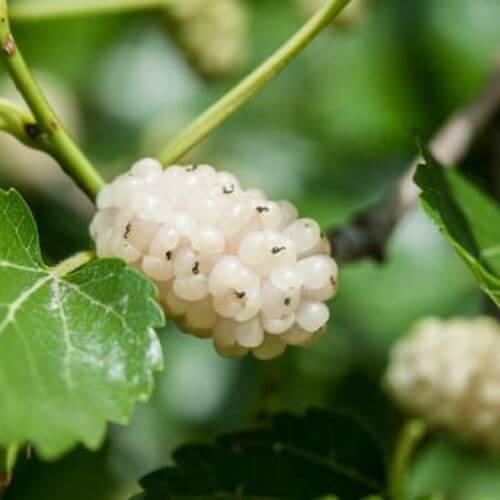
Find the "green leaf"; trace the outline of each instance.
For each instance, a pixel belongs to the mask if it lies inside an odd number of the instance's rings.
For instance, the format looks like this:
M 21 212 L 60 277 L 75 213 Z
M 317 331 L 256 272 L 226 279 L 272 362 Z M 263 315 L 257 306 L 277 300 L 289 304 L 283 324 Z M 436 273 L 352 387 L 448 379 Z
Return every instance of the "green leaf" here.
M 427 150 L 423 149 L 424 163 L 418 167 L 414 180 L 422 190 L 421 203 L 427 214 L 438 226 L 440 230 L 473 272 L 482 290 L 489 295 L 496 304 L 500 307 L 500 205 L 455 171 L 441 167 Z
M 140 483 L 145 491 L 133 500 L 225 499 L 310 499 L 328 496 L 335 496 L 344 500 L 358 500 L 363 497 L 379 493 L 385 488 L 385 466 L 382 452 L 373 436 L 356 418 L 346 413 L 330 413 L 320 410 L 309 410 L 303 418 L 284 413 L 274 417 L 269 427 L 261 429 L 222 436 L 212 445 L 190 445 L 180 448 L 174 455 L 175 466 L 163 469 L 144 478 Z
M 163 325 L 163 314 L 154 300 L 156 290 L 151 283 L 120 261 L 112 259 L 95 260 L 84 267 L 67 275 L 59 269 L 49 269 L 42 262 L 36 225 L 28 207 L 20 196 L 13 190 L 7 192 L 0 190 L 0 443 L 5 446 L 31 443 L 44 458 L 54 458 L 79 442 L 94 450 L 102 442 L 108 421 L 124 423 L 129 419 L 134 402 L 146 400 L 152 391 L 154 371 L 162 367 L 161 349 L 153 328 Z

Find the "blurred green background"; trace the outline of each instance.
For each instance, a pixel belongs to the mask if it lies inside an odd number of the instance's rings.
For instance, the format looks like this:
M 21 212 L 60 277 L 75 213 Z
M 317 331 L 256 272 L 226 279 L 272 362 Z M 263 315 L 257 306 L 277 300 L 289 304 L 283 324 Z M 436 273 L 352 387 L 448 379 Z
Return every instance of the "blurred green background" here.
M 192 159 L 238 173 L 244 185 L 264 188 L 271 197 L 292 199 L 304 215 L 316 218 L 328 230 L 382 195 L 416 152 L 413 134 L 416 129 L 427 139 L 453 110 L 471 98 L 485 82 L 500 48 L 500 2 L 496 0 L 372 0 L 366 13 L 354 25 L 327 30 L 289 68 L 191 154 Z M 480 314 L 485 304 L 469 273 L 421 212 L 415 211 L 404 220 L 391 241 L 387 264 L 357 263 L 342 269 L 340 295 L 331 303 L 332 318 L 328 332 L 314 348 L 289 350 L 280 360 L 267 364 L 250 359 L 234 361 L 219 358 L 208 343 L 182 335 L 171 325 L 161 333 L 167 369 L 159 375 L 153 401 L 139 406 L 129 427 L 112 426 L 103 449 L 94 455 L 80 448 L 54 464 L 43 464 L 34 457 L 21 460 L 7 500 L 124 500 L 137 490 L 136 481 L 144 474 L 168 463 L 173 448 L 190 440 L 207 441 L 219 433 L 253 424 L 277 409 L 300 411 L 313 404 L 328 408 L 355 407 L 377 428 L 389 448 L 402 418 L 383 394 L 381 379 L 389 346 L 420 318 L 431 315 L 446 316 Z M 59 111 L 108 180 L 140 157 L 155 154 L 177 131 L 269 54 L 305 20 L 297 0 L 242 0 L 249 26 L 238 36 L 245 37 L 246 49 L 242 66 L 222 80 L 208 81 L 197 74 L 172 40 L 168 25 L 159 16 L 139 14 L 72 20 L 14 24 L 18 42 Z M 42 154 L 30 153 L 0 137 L 0 186 L 18 186 L 36 215 L 47 260 L 52 262 L 90 245 L 87 228 L 93 209 Z M 411 487 L 415 495 L 440 490 L 453 500 L 498 500 L 500 496 L 500 461 L 459 445 L 445 436 L 421 449 L 412 474 Z M 482 151 L 473 151 L 461 167 L 483 186 L 491 185 L 490 166 Z M 0 75 L 0 96 L 13 95 L 3 71 Z

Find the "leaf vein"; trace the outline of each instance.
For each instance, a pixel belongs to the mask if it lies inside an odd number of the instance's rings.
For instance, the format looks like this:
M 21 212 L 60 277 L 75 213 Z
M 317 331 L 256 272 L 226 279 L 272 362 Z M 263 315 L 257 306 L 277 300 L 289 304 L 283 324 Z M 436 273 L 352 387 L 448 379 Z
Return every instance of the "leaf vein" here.
M 13 262 L 2 260 L 0 260 L 0 267 L 9 268 L 29 272 L 38 273 L 42 272 L 42 268 L 38 268 L 20 265 L 18 264 L 14 264 Z
M 60 283 L 58 279 L 54 279 L 54 285 L 53 289 L 54 297 L 59 306 L 58 309 L 62 324 L 65 347 L 65 352 L 63 361 L 64 367 L 64 377 L 66 378 L 69 388 L 73 387 L 73 382 L 71 368 L 71 355 L 74 350 L 71 340 L 71 335 L 68 326 L 68 320 L 61 297 Z
M 40 288 L 45 284 L 52 278 L 52 274 L 46 274 L 46 275 L 37 280 L 32 286 L 21 293 L 16 300 L 9 305 L 7 313 L 4 319 L 0 324 L 0 336 L 3 334 L 6 328 L 10 323 L 14 322 L 16 313 L 29 298 L 31 296 Z

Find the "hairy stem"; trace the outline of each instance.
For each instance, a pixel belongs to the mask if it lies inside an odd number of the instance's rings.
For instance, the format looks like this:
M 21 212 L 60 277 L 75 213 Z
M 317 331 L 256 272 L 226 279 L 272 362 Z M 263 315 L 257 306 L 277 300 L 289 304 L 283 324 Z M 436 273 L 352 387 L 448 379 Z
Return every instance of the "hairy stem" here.
M 94 251 L 83 251 L 76 254 L 61 262 L 56 266 L 50 269 L 52 273 L 56 276 L 60 278 L 65 276 L 88 263 L 97 257 Z
M 338 15 L 350 0 L 328 0 L 322 8 L 288 41 L 260 66 L 206 111 L 197 118 L 169 144 L 159 156 L 160 161 L 165 165 L 171 164 L 178 160 L 188 152 L 245 103 L 269 81 L 284 69 L 289 62 L 314 39 L 316 35 Z
M 403 428 L 398 439 L 389 475 L 389 491 L 391 500 L 406 500 L 406 492 L 408 472 L 414 453 L 416 449 L 423 439 L 427 430 L 425 423 L 420 420 L 410 420 Z
M 42 92 L 32 76 L 19 49 L 16 44 L 10 28 L 6 0 L 0 0 L 0 50 L 11 77 L 22 96 L 32 112 L 38 127 L 33 130 L 33 140 L 41 140 L 49 144 L 53 155 L 65 170 L 89 196 L 93 199 L 104 183 L 101 177 L 72 139 L 49 105 Z
M 61 19 L 75 17 L 81 17 L 119 13 L 130 13 L 142 11 L 161 9 L 167 5 L 172 0 L 81 0 L 69 2 L 65 2 L 61 0 L 27 0 L 16 2 L 10 9 L 10 20 L 18 22 L 33 22 L 50 19 Z

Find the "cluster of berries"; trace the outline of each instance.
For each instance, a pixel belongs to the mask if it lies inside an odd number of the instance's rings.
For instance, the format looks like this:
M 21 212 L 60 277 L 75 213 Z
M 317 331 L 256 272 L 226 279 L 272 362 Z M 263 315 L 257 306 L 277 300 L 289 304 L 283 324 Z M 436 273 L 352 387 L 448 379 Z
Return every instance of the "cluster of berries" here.
M 310 219 L 298 219 L 297 209 L 287 201 L 270 202 L 260 189 L 243 190 L 235 176 L 226 172 L 217 172 L 209 165 L 171 166 L 164 171 L 156 160 L 144 159 L 135 164 L 130 171 L 102 189 L 97 200 L 98 211 L 91 225 L 91 235 L 95 241 L 98 255 L 119 257 L 137 267 L 158 285 L 161 302 L 169 316 L 174 318 L 183 331 L 202 338 L 213 338 L 216 350 L 223 356 L 241 356 L 250 351 L 259 359 L 271 359 L 283 353 L 287 345 L 307 345 L 319 336 L 329 319 L 329 309 L 325 304 L 337 291 L 338 268 L 330 253 L 329 245 L 316 222 Z
M 443 321 L 432 319 L 420 323 L 410 335 L 398 342 L 392 352 L 387 377 L 389 387 L 396 399 L 402 406 L 425 419 L 430 425 L 445 428 L 467 440 L 489 448 L 500 449 L 500 326 L 494 319 L 484 317 L 473 319 L 456 319 L 449 321 Z
M 167 2 L 165 11 L 167 20 L 171 26 L 176 40 L 185 52 L 195 68 L 205 77 L 212 78 L 223 77 L 239 68 L 242 63 L 246 58 L 247 32 L 247 11 L 241 0 L 183 0 L 181 1 Z

